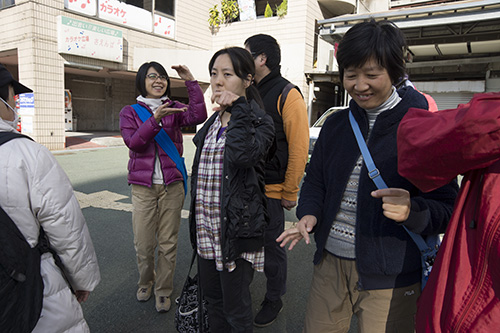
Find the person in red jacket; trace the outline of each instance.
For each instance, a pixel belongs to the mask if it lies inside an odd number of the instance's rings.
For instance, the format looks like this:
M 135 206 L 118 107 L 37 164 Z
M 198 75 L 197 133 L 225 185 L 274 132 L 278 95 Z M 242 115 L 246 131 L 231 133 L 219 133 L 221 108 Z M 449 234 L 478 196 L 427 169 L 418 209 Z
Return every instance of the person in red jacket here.
M 432 113 L 426 110 L 410 109 L 400 124 L 398 132 L 398 157 L 399 173 L 408 179 L 423 191 L 430 191 L 447 183 L 457 175 L 464 174 L 460 192 L 440 249 L 428 281 L 418 302 L 416 321 L 416 332 L 498 332 L 500 328 L 500 124 L 500 93 L 475 94 L 470 102 L 453 109 Z

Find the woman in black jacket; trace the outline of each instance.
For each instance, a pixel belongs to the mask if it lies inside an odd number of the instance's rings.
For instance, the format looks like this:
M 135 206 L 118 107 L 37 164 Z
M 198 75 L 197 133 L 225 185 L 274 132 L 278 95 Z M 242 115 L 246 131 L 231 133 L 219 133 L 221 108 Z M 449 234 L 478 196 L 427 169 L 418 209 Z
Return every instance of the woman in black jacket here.
M 242 48 L 233 47 L 220 50 L 213 56 L 209 64 L 211 76 L 212 102 L 218 104 L 213 115 L 193 139 L 197 148 L 192 168 L 190 227 L 192 245 L 197 247 L 200 281 L 204 296 L 208 303 L 209 324 L 212 332 L 252 332 L 253 318 L 249 286 L 253 278 L 254 270 L 263 271 L 264 257 L 264 232 L 268 222 L 264 192 L 264 161 L 274 136 L 273 120 L 262 110 L 261 101 L 256 89 L 251 83 L 255 73 L 255 64 L 249 52 Z

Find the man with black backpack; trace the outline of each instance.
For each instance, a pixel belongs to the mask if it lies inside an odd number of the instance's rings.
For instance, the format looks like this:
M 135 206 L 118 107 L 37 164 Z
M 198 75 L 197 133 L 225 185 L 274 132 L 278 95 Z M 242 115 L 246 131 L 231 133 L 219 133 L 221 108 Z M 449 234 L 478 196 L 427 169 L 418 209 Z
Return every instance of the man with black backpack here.
M 261 309 L 254 319 L 254 325 L 258 327 L 264 327 L 272 324 L 281 310 L 283 305 L 281 298 L 286 293 L 287 262 L 286 251 L 276 243 L 276 239 L 284 230 L 284 209 L 290 210 L 296 206 L 300 182 L 303 176 L 308 155 L 309 141 L 309 131 L 307 109 L 299 88 L 281 76 L 280 69 L 281 55 L 280 46 L 274 37 L 262 33 L 248 38 L 245 42 L 245 47 L 253 56 L 256 68 L 255 84 L 262 98 L 266 112 L 273 118 L 275 130 L 275 140 L 271 149 L 275 154 L 266 164 L 265 177 L 267 202 L 270 221 L 265 237 L 265 263 L 264 270 L 267 280 L 267 290 Z
M 51 153 L 43 146 L 20 134 L 15 130 L 18 119 L 14 99 L 15 95 L 33 91 L 14 79 L 11 74 L 4 66 L 0 65 L 0 223 L 0 248 L 0 332 L 88 332 L 89 329 L 84 319 L 80 303 L 85 301 L 100 281 L 100 275 L 96 256 L 86 223 L 68 178 Z

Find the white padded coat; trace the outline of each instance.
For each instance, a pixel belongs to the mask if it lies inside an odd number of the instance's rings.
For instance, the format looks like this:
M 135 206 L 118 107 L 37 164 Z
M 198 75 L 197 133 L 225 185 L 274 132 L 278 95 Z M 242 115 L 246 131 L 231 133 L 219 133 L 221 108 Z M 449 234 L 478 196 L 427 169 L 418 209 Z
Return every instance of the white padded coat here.
M 48 236 L 51 246 L 59 255 L 65 268 L 66 275 L 74 290 L 93 291 L 101 279 L 96 256 L 87 226 L 78 202 L 73 192 L 72 186 L 67 176 L 48 149 L 38 143 L 23 138 L 12 140 L 0 146 L 0 205 L 16 224 L 32 247 L 37 246 L 40 224 Z M 43 306 L 40 318 L 33 332 L 88 332 L 89 328 L 83 317 L 83 313 L 80 305 L 70 290 L 51 254 L 45 252 L 41 261 L 41 272 L 44 284 L 44 293 Z M 0 132 L 15 132 L 13 128 L 0 119 Z

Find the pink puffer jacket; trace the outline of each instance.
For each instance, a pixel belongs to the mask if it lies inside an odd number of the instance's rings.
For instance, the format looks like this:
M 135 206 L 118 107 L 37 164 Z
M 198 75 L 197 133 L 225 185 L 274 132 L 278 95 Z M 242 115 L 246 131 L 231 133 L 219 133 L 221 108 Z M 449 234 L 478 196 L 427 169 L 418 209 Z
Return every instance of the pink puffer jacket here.
M 207 113 L 203 93 L 197 81 L 186 81 L 185 83 L 188 90 L 189 102 L 186 112 L 174 114 L 163 118 L 161 122 L 161 127 L 152 117 L 143 123 L 131 105 L 125 106 L 120 113 L 120 126 L 121 134 L 125 143 L 130 150 L 129 153 L 130 158 L 128 165 L 128 183 L 141 185 L 151 187 L 156 153 L 158 152 L 162 169 L 165 184 L 167 185 L 175 181 L 182 181 L 183 177 L 177 169 L 175 164 L 154 140 L 157 133 L 163 128 L 167 133 L 176 146 L 181 156 L 183 155 L 183 139 L 181 127 L 197 125 L 205 121 L 207 117 Z M 181 108 L 187 106 L 177 101 L 166 100 L 171 108 Z M 145 104 L 139 103 L 151 111 Z

